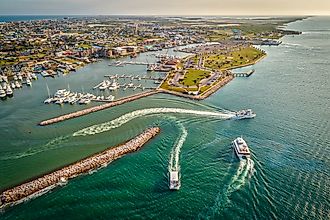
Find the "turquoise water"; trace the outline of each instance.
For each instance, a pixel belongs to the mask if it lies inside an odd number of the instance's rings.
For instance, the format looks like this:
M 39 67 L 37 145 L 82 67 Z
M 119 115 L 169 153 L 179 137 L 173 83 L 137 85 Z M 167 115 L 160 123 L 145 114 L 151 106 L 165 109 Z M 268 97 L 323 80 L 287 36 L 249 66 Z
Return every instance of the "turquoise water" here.
M 0 103 L 0 188 L 3 189 L 32 177 L 72 162 L 119 143 L 138 134 L 148 126 L 159 125 L 162 133 L 137 152 L 126 156 L 114 162 L 107 167 L 91 175 L 82 176 L 70 181 L 67 185 L 43 196 L 9 209 L 0 214 L 0 219 L 60 219 L 64 218 L 77 219 L 99 218 L 104 219 L 128 218 L 133 219 L 146 218 L 173 219 L 177 218 L 200 219 L 330 219 L 329 205 L 330 179 L 330 105 L 329 71 L 330 63 L 330 17 L 317 17 L 289 24 L 287 28 L 302 31 L 303 35 L 283 37 L 283 44 L 277 47 L 262 47 L 269 55 L 253 67 L 256 71 L 250 78 L 237 78 L 206 100 L 197 102 L 166 95 L 156 95 L 100 112 L 46 127 L 40 127 L 35 124 L 44 119 L 85 107 L 45 105 L 41 102 L 47 97 L 46 82 L 52 92 L 69 84 L 71 89 L 88 91 L 108 74 L 125 73 L 144 74 L 144 67 L 128 66 L 123 68 L 107 67 L 108 61 L 92 64 L 72 74 L 56 79 L 39 79 L 32 87 L 15 92 L 14 98 Z M 228 121 L 215 117 L 179 113 L 147 114 L 149 108 L 166 108 L 191 109 L 198 111 L 214 112 L 252 108 L 257 114 L 256 119 L 243 121 Z M 144 116 L 137 117 L 120 126 L 101 133 L 92 132 L 84 136 L 72 136 L 76 132 L 92 125 L 91 132 L 105 125 L 99 125 L 136 110 L 146 109 Z M 242 135 L 248 143 L 253 154 L 254 174 L 248 172 L 251 166 L 238 161 L 230 147 L 232 139 Z M 181 189 L 175 193 L 168 190 L 168 168 L 181 139 L 182 144 L 178 164 L 181 170 Z M 143 55 L 137 59 L 144 61 L 152 57 Z M 120 98 L 133 92 L 115 94 Z M 182 139 L 185 129 L 188 137 Z

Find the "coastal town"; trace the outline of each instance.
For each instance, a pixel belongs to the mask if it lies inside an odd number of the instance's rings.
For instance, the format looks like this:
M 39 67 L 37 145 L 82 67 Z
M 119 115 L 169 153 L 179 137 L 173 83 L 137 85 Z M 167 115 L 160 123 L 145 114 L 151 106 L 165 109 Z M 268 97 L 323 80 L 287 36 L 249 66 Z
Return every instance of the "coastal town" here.
M 155 52 L 170 48 L 195 55 L 181 59 L 177 57 L 159 53 L 157 63 L 135 63 L 146 66 L 146 71 L 164 72 L 169 74 L 166 81 L 160 88 L 172 92 L 194 95 L 200 97 L 214 86 L 229 80 L 229 70 L 246 65 L 251 65 L 265 55 L 264 51 L 253 48 L 253 45 L 279 45 L 281 37 L 288 34 L 299 34 L 299 32 L 286 30 L 282 28 L 284 24 L 298 18 L 279 18 L 267 20 L 222 19 L 198 18 L 199 19 L 168 17 L 161 18 L 153 17 L 112 17 L 102 16 L 98 17 L 67 17 L 60 19 L 51 19 L 0 23 L 0 98 L 4 99 L 12 97 L 16 89 L 20 89 L 25 86 L 29 86 L 40 77 L 54 77 L 69 74 L 91 63 L 106 59 L 114 59 L 122 57 L 136 58 L 138 54 L 150 51 Z M 188 77 L 186 85 L 179 82 Z M 119 66 L 126 64 L 119 62 L 113 64 Z M 199 45 L 191 48 L 186 45 Z M 204 77 L 198 77 L 204 71 Z M 208 44 L 214 43 L 215 47 Z

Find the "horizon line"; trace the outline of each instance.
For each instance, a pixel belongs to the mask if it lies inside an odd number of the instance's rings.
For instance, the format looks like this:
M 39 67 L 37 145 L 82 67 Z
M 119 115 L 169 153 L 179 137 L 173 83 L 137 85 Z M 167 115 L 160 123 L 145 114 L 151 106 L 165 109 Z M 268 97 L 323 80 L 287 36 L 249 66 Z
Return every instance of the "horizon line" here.
M 330 15 L 322 14 L 299 14 L 291 15 L 293 14 L 288 15 L 282 14 L 271 14 L 267 15 L 249 14 L 222 14 L 224 15 L 218 14 L 205 15 L 201 14 L 199 15 L 195 14 L 179 15 L 180 14 L 175 15 L 163 14 L 0 14 L 0 16 L 141 16 L 152 17 L 154 16 L 171 17 L 175 16 L 180 17 L 188 17 L 186 16 L 195 17 L 215 17 L 213 16 L 222 17 L 230 17 L 234 16 L 236 17 L 240 16 L 253 17 L 268 17 L 272 16 L 281 17 L 308 17 L 315 16 L 330 17 Z

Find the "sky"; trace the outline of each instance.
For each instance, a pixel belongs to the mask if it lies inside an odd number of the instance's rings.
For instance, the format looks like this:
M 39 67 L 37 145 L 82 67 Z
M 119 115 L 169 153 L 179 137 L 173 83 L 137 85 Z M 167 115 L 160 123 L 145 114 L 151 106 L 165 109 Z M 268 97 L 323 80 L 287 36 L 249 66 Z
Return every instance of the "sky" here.
M 330 0 L 0 0 L 0 15 L 330 15 Z

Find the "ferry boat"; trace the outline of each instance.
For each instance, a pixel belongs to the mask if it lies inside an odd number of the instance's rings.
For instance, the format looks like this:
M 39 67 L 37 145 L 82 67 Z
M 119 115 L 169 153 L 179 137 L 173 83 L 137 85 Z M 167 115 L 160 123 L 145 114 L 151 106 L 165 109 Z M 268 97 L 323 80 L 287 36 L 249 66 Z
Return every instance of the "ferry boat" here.
M 255 117 L 257 115 L 250 109 L 245 109 L 247 110 L 242 110 L 235 113 L 235 114 L 232 118 L 236 120 L 246 119 L 250 119 Z
M 179 171 L 170 171 L 170 183 L 169 188 L 172 190 L 179 190 L 181 185 L 180 180 Z
M 250 151 L 248 146 L 245 141 L 242 137 L 238 137 L 232 142 L 234 150 L 237 156 L 240 160 L 250 158 Z

